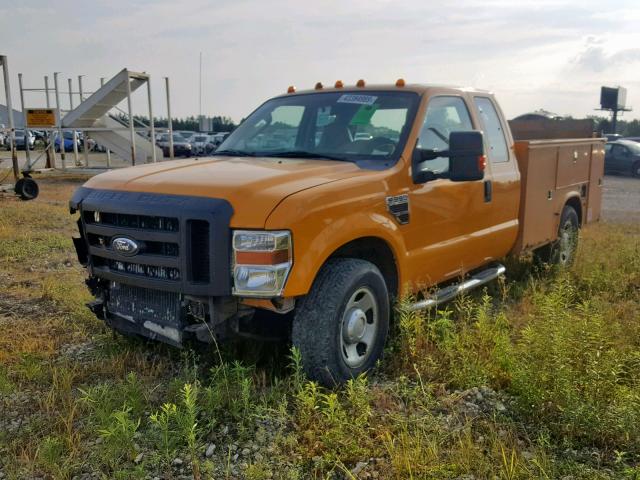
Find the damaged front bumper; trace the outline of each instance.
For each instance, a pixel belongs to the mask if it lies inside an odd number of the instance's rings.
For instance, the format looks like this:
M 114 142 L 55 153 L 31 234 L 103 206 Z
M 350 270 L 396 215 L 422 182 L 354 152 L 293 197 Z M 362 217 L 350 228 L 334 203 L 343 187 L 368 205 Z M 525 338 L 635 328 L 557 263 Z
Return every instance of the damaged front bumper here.
M 194 340 L 209 343 L 222 340 L 233 332 L 237 332 L 239 323 L 242 317 L 252 316 L 253 309 L 242 305 L 233 297 L 211 298 L 187 296 L 173 292 L 164 292 L 107 281 L 91 276 L 86 282 L 96 300 L 86 304 L 94 314 L 112 328 L 126 334 L 140 336 L 181 347 L 186 340 Z

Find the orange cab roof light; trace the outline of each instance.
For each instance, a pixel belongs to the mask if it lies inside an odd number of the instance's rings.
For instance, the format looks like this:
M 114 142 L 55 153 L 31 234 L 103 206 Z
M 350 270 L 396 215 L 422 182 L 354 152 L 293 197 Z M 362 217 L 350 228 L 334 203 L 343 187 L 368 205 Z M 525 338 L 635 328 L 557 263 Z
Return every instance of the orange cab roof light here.
M 399 78 L 395 83 L 396 87 L 404 87 L 405 85 L 405 80 L 403 78 Z
M 361 88 L 365 87 L 365 80 L 363 79 L 359 79 L 356 84 L 357 87 Z
M 343 88 L 343 86 L 344 86 L 342 81 L 341 80 L 337 80 L 334 85 L 335 88 Z
M 292 85 L 288 87 L 287 92 L 288 93 L 295 93 L 296 89 L 295 86 Z
M 323 88 L 323 86 L 321 82 L 317 82 L 315 85 L 315 90 L 319 90 Z

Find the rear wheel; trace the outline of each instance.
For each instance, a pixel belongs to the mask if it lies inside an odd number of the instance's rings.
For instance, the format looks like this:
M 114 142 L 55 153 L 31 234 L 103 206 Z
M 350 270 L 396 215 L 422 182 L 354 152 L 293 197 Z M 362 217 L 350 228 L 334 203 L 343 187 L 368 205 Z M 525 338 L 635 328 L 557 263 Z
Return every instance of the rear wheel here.
M 309 294 L 299 302 L 294 316 L 292 334 L 293 345 L 300 349 L 305 372 L 309 378 L 326 386 L 341 384 L 372 368 L 381 356 L 388 331 L 390 310 L 388 290 L 383 276 L 375 265 L 361 259 L 340 258 L 331 260 L 322 268 Z
M 544 263 L 562 266 L 570 266 L 573 262 L 577 248 L 578 241 L 579 219 L 575 209 L 569 205 L 565 205 L 562 211 L 557 240 L 538 249 L 534 252 L 537 259 Z

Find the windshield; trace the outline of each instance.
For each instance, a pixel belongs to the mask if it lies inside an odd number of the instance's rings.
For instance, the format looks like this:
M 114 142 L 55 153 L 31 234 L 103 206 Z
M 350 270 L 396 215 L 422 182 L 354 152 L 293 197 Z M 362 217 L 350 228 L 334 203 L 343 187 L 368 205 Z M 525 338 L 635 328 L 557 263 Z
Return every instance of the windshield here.
M 394 160 L 398 158 L 406 140 L 419 100 L 418 94 L 411 92 L 379 91 L 360 92 L 333 92 L 306 94 L 271 99 L 256 110 L 222 143 L 215 154 L 244 154 L 254 156 L 304 156 L 354 161 L 366 159 Z

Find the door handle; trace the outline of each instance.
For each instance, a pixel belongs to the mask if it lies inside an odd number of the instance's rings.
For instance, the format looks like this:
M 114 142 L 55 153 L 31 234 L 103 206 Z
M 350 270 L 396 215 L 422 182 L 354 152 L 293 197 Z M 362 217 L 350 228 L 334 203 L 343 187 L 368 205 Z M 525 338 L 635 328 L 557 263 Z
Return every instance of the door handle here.
M 485 203 L 491 202 L 492 200 L 492 181 L 490 180 L 485 180 L 484 183 L 484 199 Z

